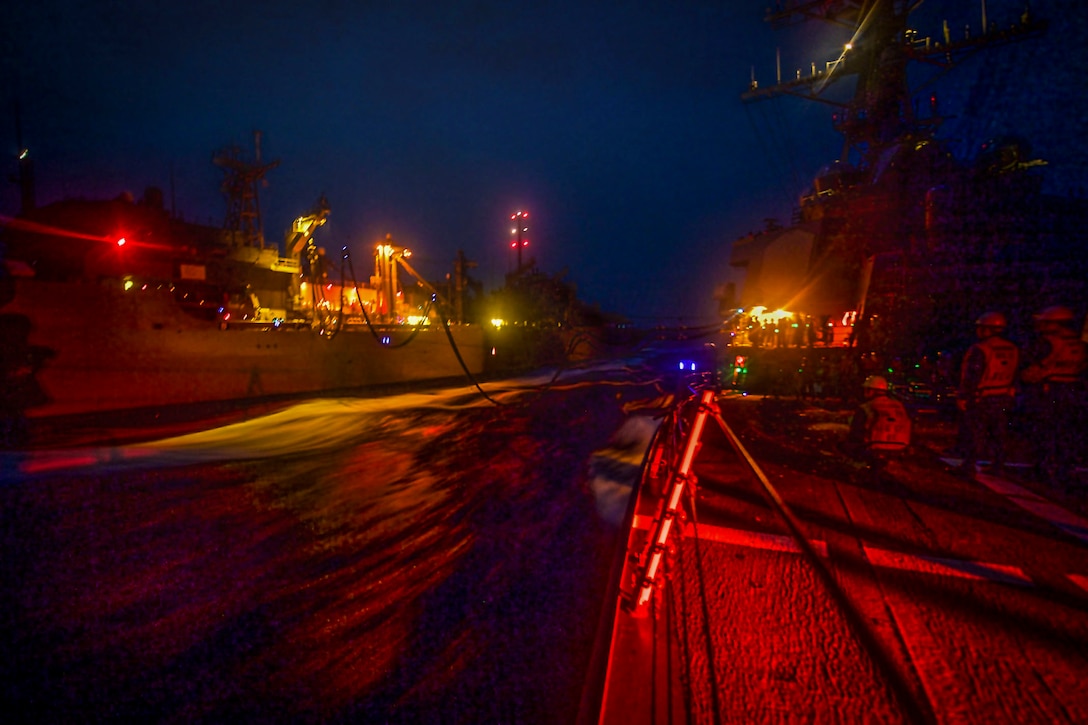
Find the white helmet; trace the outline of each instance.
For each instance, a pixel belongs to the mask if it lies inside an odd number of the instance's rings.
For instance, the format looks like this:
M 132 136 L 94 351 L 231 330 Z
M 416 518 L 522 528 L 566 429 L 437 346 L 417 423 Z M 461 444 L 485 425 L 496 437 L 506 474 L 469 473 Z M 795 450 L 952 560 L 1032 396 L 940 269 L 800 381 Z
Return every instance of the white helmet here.
M 1004 330 L 1007 326 L 1007 319 L 1003 313 L 992 311 L 984 314 L 977 318 L 976 322 L 976 326 L 990 328 L 998 330 Z
M 863 388 L 887 391 L 888 389 L 888 382 L 884 377 L 876 375 L 871 375 L 866 378 L 863 383 Z
M 1074 314 L 1072 310 L 1063 306 L 1052 306 L 1043 310 L 1034 316 L 1035 321 L 1061 323 L 1071 323 L 1074 319 Z

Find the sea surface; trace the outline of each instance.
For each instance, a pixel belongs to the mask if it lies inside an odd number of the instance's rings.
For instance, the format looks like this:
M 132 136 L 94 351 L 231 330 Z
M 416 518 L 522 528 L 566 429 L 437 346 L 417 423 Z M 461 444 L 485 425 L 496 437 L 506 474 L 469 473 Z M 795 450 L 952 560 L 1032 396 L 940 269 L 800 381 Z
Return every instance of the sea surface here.
M 573 722 L 593 656 L 629 496 L 656 423 L 648 401 L 662 392 L 660 381 L 627 368 L 601 368 L 488 385 L 486 398 L 472 387 L 386 397 L 312 400 L 221 428 L 141 444 L 3 453 L 0 471 L 0 691 L 6 710 L 37 721 L 292 722 Z

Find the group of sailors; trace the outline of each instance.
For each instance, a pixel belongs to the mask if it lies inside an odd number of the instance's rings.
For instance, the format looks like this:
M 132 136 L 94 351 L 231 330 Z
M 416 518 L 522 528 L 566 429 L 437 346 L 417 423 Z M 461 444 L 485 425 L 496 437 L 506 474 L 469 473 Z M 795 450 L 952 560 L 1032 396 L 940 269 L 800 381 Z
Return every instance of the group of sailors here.
M 831 343 L 833 334 L 828 318 L 818 322 L 814 317 L 795 313 L 791 316 L 786 316 L 776 319 L 762 319 L 756 315 L 741 314 L 734 323 L 733 330 L 736 337 L 735 344 L 763 348 L 812 347 L 816 345 L 827 345 Z
M 1008 319 L 1001 312 L 987 312 L 975 320 L 976 342 L 968 348 L 959 371 L 956 403 L 961 414 L 958 447 L 962 460 L 956 472 L 974 478 L 983 462 L 988 473 L 1001 474 L 1009 460 L 1010 418 L 1016 409 L 1023 413 L 1021 430 L 1030 438 L 1027 442 L 1039 479 L 1070 492 L 1077 485 L 1075 468 L 1081 445 L 1085 411 L 1085 377 L 1088 366 L 1088 343 L 1071 308 L 1053 305 L 1033 316 L 1034 340 L 1023 349 L 1006 337 Z M 867 375 L 863 384 L 865 399 L 852 419 L 849 438 L 858 457 L 880 465 L 890 457 L 905 450 L 910 443 L 910 418 L 901 402 L 888 394 L 888 383 L 881 375 Z
M 1034 339 L 1024 350 L 1006 337 L 1008 321 L 1001 312 L 987 312 L 976 320 L 976 342 L 968 350 L 962 364 L 956 403 L 962 413 L 961 446 L 964 458 L 959 471 L 973 477 L 980 461 L 987 460 L 991 469 L 1000 473 L 1008 461 L 1009 417 L 1016 406 L 1018 393 L 1023 393 L 1023 408 L 1037 472 L 1048 482 L 1067 487 L 1072 485 L 1081 432 L 1078 418 L 1083 410 L 1088 353 L 1082 330 L 1078 328 L 1073 310 L 1063 306 L 1051 306 L 1033 316 Z

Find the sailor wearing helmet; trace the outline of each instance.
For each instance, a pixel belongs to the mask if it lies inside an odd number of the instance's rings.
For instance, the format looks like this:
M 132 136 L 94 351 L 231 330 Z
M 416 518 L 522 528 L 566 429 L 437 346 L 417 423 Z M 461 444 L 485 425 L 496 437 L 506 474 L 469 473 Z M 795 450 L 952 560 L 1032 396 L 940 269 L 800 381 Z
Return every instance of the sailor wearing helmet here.
M 1029 360 L 1020 377 L 1027 387 L 1035 430 L 1035 439 L 1039 448 L 1036 462 L 1039 473 L 1051 483 L 1068 485 L 1072 483 L 1073 465 L 1076 457 L 1080 430 L 1076 418 L 1082 402 L 1085 369 L 1088 365 L 1085 344 L 1075 329 L 1075 315 L 1068 307 L 1054 306 L 1043 310 L 1033 317 L 1037 338 L 1029 351 Z
M 868 464 L 871 470 L 878 471 L 885 466 L 889 458 L 901 454 L 909 446 L 911 438 L 911 420 L 903 403 L 888 394 L 888 382 L 883 376 L 869 375 L 863 383 L 864 400 L 851 419 L 847 442 L 847 448 L 851 455 Z
M 987 312 L 976 319 L 976 334 L 978 341 L 968 349 L 962 365 L 956 405 L 962 413 L 963 439 L 966 443 L 965 457 L 960 467 L 962 473 L 973 478 L 977 462 L 984 456 L 989 456 L 994 470 L 1001 471 L 1004 465 L 1007 446 L 1008 418 L 1014 404 L 1020 352 L 1016 345 L 1003 336 L 1008 322 L 1001 312 Z

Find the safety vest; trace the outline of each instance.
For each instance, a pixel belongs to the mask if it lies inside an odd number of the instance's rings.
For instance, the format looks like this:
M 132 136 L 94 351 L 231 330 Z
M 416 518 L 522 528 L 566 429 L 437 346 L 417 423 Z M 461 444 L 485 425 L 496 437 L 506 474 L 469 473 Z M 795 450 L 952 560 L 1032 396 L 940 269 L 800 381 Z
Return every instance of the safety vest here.
M 1060 332 L 1046 335 L 1045 338 L 1050 347 L 1049 353 L 1039 364 L 1042 370 L 1042 383 L 1073 383 L 1078 381 L 1086 366 L 1086 357 L 1085 344 L 1072 333 Z
M 995 335 L 982 340 L 975 345 L 984 355 L 984 368 L 975 392 L 978 397 L 1003 396 L 1015 396 L 1015 382 L 1019 361 L 1019 349 L 1014 343 Z
M 911 423 L 905 407 L 898 401 L 887 396 L 881 395 L 868 401 L 862 406 L 866 411 L 867 419 L 866 444 L 868 448 L 880 451 L 901 451 L 909 445 L 911 436 Z

